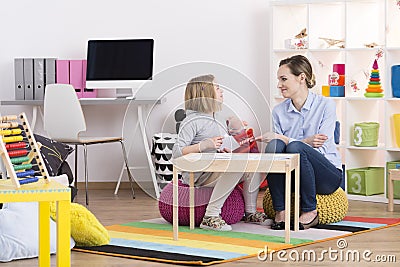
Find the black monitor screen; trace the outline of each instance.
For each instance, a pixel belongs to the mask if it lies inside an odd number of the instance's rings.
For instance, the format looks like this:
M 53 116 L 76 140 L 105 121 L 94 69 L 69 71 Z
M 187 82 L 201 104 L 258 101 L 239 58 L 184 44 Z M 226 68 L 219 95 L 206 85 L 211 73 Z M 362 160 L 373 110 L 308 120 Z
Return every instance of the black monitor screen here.
M 152 79 L 153 67 L 153 57 L 154 39 L 135 39 L 131 40 L 88 40 L 87 61 L 87 81 L 94 80 L 148 80 Z

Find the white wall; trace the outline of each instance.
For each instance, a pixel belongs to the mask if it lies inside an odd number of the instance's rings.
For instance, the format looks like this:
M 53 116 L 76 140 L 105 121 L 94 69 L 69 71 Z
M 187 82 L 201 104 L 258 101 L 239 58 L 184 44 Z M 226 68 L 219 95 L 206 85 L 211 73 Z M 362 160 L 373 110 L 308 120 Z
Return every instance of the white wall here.
M 225 94 L 226 102 L 235 107 L 250 124 L 256 125 L 257 131 L 266 130 L 269 124 L 269 116 L 265 98 L 268 96 L 268 80 L 271 76 L 268 66 L 269 56 L 269 1 L 261 0 L 205 0 L 201 1 L 175 0 L 164 1 L 160 0 L 116 0 L 112 1 L 98 0 L 36 0 L 20 0 L 16 1 L 0 1 L 0 25 L 2 25 L 0 48 L 0 99 L 5 100 L 14 100 L 14 82 L 13 59 L 17 57 L 56 57 L 62 59 L 85 59 L 87 39 L 100 38 L 131 38 L 150 37 L 155 39 L 155 51 L 154 70 L 155 74 L 168 72 L 173 67 L 186 63 L 203 61 L 211 64 L 209 71 L 201 66 L 198 71 L 217 72 L 217 79 L 229 87 Z M 115 181 L 119 174 L 122 164 L 122 158 L 118 145 L 108 145 L 89 148 L 90 181 Z M 89 133 L 105 135 L 120 134 L 126 106 L 90 106 L 84 107 Z M 164 130 L 173 130 L 172 113 L 182 102 L 183 87 L 167 95 L 167 102 L 150 114 L 148 129 L 150 134 Z M 24 111 L 31 117 L 31 108 L 22 106 L 1 106 L 1 114 L 13 114 Z M 240 78 L 249 79 L 236 87 L 229 75 L 234 72 L 244 75 Z M 37 133 L 45 134 L 40 120 L 37 125 Z M 186 75 L 193 72 L 188 72 L 181 75 L 182 81 L 188 81 Z M 143 150 L 133 151 L 140 158 L 143 154 Z M 254 82 L 254 88 L 248 89 L 249 81 Z M 248 102 L 244 102 L 235 96 L 235 92 Z M 73 165 L 73 155 L 67 160 Z M 253 90 L 259 87 L 260 93 Z M 165 123 L 165 129 L 160 125 Z

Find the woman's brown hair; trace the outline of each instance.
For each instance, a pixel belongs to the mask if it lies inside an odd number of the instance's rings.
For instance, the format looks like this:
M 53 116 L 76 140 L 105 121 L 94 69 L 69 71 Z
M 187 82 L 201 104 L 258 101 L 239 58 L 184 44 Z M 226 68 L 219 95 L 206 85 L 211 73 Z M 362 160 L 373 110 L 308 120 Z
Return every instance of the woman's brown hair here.
M 286 65 L 290 70 L 293 75 L 298 76 L 302 73 L 304 73 L 306 77 L 306 83 L 308 88 L 310 88 L 314 87 L 316 83 L 311 64 L 308 59 L 304 56 L 300 55 L 297 55 L 284 59 L 280 61 L 279 66 Z

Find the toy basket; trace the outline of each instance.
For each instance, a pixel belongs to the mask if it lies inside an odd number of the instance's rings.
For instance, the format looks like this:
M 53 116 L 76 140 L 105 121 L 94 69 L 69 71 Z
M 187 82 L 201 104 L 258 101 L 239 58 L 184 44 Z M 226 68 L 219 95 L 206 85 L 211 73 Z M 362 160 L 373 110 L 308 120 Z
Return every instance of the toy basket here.
M 347 193 L 352 194 L 370 196 L 368 195 L 383 194 L 384 192 L 384 167 L 366 167 L 362 168 L 351 169 L 347 170 Z
M 391 68 L 391 84 L 393 97 L 399 98 L 400 96 L 400 65 L 393 65 Z
M 354 144 L 355 146 L 366 147 L 373 147 L 378 145 L 379 129 L 379 123 L 375 122 L 363 122 L 359 123 L 355 123 L 354 125 L 353 138 Z

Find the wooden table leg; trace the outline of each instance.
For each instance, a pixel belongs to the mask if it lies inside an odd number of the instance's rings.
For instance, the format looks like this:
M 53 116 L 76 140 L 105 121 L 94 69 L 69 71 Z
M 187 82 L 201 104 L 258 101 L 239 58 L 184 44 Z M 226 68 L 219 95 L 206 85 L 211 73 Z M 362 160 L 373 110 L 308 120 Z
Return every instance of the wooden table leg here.
M 388 188 L 388 211 L 393 212 L 394 210 L 394 194 L 393 190 L 394 184 L 394 180 L 391 179 L 391 175 L 392 175 L 391 171 L 389 170 Z
M 173 178 L 172 182 L 173 188 L 173 238 L 174 240 L 178 240 L 178 228 L 179 224 L 178 219 L 178 175 L 177 170 L 174 165 L 173 170 Z
M 70 201 L 58 201 L 57 204 L 57 252 L 56 256 L 57 258 L 57 267 L 64 267 L 62 266 L 69 267 L 70 265 L 70 235 L 71 237 L 70 230 L 71 223 L 70 218 Z
M 285 243 L 290 243 L 290 223 L 291 199 L 291 172 L 287 166 L 286 170 L 285 183 Z
M 39 266 L 43 267 L 48 266 L 50 266 L 50 205 L 48 201 L 42 201 L 40 202 L 39 203 L 39 239 Z
M 189 178 L 189 202 L 190 220 L 190 229 L 194 229 L 195 223 L 195 218 L 194 211 L 195 207 L 194 198 L 195 198 L 194 193 L 194 174 L 195 173 L 191 172 Z
M 294 231 L 299 231 L 299 219 L 300 213 L 299 209 L 300 205 L 300 197 L 299 193 L 300 187 L 300 169 L 299 156 L 297 159 L 297 164 L 294 170 L 295 172 L 295 189 L 294 195 L 295 199 L 294 204 Z

